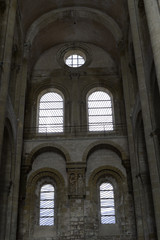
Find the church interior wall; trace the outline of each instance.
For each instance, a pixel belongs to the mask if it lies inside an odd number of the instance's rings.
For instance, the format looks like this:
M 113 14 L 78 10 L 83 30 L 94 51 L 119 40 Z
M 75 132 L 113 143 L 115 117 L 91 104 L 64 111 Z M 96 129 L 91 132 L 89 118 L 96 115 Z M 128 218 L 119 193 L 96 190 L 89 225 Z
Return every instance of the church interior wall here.
M 158 84 L 159 82 L 153 50 L 153 40 L 150 33 L 146 8 L 147 0 L 134 0 L 104 1 L 100 3 L 95 0 L 91 2 L 87 0 L 71 1 L 44 1 L 18 0 L 1 0 L 0 5 L 0 192 L 0 205 L 1 209 L 0 224 L 0 240 L 120 240 L 157 240 L 160 236 L 160 205 L 158 204 L 160 184 L 160 163 L 159 104 L 160 97 Z M 47 92 L 56 92 L 63 100 L 63 132 L 40 131 L 39 123 L 40 101 L 41 97 Z M 108 94 L 112 107 L 112 117 L 111 130 L 106 130 L 90 131 L 88 99 L 90 95 L 97 91 L 102 91 Z M 43 186 L 50 185 L 54 191 L 54 211 L 53 224 L 44 226 L 40 224 L 43 207 L 40 207 Z M 112 188 L 114 206 L 112 216 L 115 221 L 111 223 L 102 223 L 102 183 L 108 184 Z M 74 68 L 66 65 L 65 60 L 68 53 L 76 51 L 84 56 L 85 61 L 84 66 Z

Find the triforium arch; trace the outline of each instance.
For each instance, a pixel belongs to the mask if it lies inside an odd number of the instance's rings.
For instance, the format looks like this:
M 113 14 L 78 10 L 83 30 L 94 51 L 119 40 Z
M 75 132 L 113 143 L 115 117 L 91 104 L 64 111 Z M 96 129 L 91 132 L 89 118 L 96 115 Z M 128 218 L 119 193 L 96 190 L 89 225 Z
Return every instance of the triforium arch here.
M 130 159 L 129 158 L 128 155 L 121 146 L 117 144 L 112 141 L 106 140 L 102 141 L 98 141 L 94 142 L 87 147 L 83 154 L 82 160 L 83 162 L 87 162 L 87 159 L 90 153 L 95 149 L 102 146 L 112 150 L 122 159 L 122 163 L 124 164 L 126 160 Z
M 44 152 L 49 151 L 57 151 L 62 155 L 63 155 L 65 160 L 67 161 L 65 162 L 69 162 L 71 161 L 70 156 L 67 150 L 63 147 L 57 144 L 51 144 L 47 143 L 49 144 L 43 144 L 39 145 L 32 150 L 25 161 L 25 162 L 27 166 L 31 166 L 35 158 L 35 157 Z

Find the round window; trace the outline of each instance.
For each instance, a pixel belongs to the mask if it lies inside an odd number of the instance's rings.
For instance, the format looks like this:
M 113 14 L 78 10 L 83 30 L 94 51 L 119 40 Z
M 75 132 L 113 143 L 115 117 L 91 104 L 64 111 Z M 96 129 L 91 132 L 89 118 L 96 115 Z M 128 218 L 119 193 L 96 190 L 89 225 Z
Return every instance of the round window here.
M 67 52 L 64 56 L 64 61 L 66 65 L 72 68 L 76 68 L 80 67 L 84 65 L 86 61 L 86 57 L 84 53 L 79 50 L 71 50 Z

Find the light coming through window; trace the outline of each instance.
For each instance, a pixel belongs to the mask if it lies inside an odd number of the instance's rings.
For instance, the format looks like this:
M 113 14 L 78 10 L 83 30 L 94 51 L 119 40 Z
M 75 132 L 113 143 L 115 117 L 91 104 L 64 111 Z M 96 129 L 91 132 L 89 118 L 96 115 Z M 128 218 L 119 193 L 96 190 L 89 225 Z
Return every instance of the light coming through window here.
M 59 94 L 55 92 L 49 92 L 45 94 L 40 98 L 39 109 L 39 117 L 38 121 L 39 121 L 38 129 L 39 133 L 43 133 L 48 132 L 48 133 L 55 132 L 53 133 L 59 132 L 63 132 L 63 99 L 60 94 Z
M 113 130 L 113 125 L 112 106 L 111 97 L 106 92 L 102 91 L 96 91 L 89 95 L 88 100 L 88 115 L 89 127 L 89 131 L 109 131 Z
M 115 213 L 114 196 L 114 192 L 113 187 L 110 183 L 106 182 L 100 185 L 100 205 L 101 223 L 104 224 L 115 224 Z
M 68 67 L 76 68 L 81 66 L 84 65 L 85 61 L 85 59 L 81 56 L 76 54 L 72 54 L 74 55 L 69 55 L 71 56 L 67 57 L 65 61 L 66 65 L 70 66 Z
M 50 184 L 46 184 L 41 187 L 40 194 L 40 215 L 39 222 L 40 226 L 50 226 L 54 225 L 54 187 Z

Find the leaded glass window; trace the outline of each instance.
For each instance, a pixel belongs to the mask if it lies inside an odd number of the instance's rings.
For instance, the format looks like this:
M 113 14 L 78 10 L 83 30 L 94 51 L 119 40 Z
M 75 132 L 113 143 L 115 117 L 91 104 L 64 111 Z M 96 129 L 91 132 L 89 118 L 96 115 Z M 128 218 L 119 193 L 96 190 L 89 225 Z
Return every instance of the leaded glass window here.
M 56 92 L 49 92 L 45 94 L 40 98 L 39 107 L 39 112 L 38 125 L 38 129 L 39 133 L 46 133 L 44 132 L 50 133 L 63 132 L 63 99 L 61 95 Z
M 96 91 L 92 93 L 91 93 L 88 98 L 88 117 L 89 127 L 89 131 L 109 131 L 113 130 L 113 120 L 112 103 L 110 95 L 107 92 L 103 91 Z
M 66 65 L 68 65 L 68 66 L 73 68 L 77 68 L 83 65 L 84 65 L 85 61 L 85 59 L 81 56 L 77 54 L 73 54 L 71 55 L 68 57 L 67 57 L 65 61 Z
M 42 226 L 50 226 L 54 225 L 54 196 L 55 194 L 53 185 L 49 184 L 46 184 L 42 186 L 40 190 L 40 210 L 39 225 Z
M 116 220 L 115 219 L 115 211 L 114 194 L 114 190 L 112 184 L 108 183 L 109 182 L 105 182 L 100 185 L 100 210 L 101 224 L 115 224 Z

